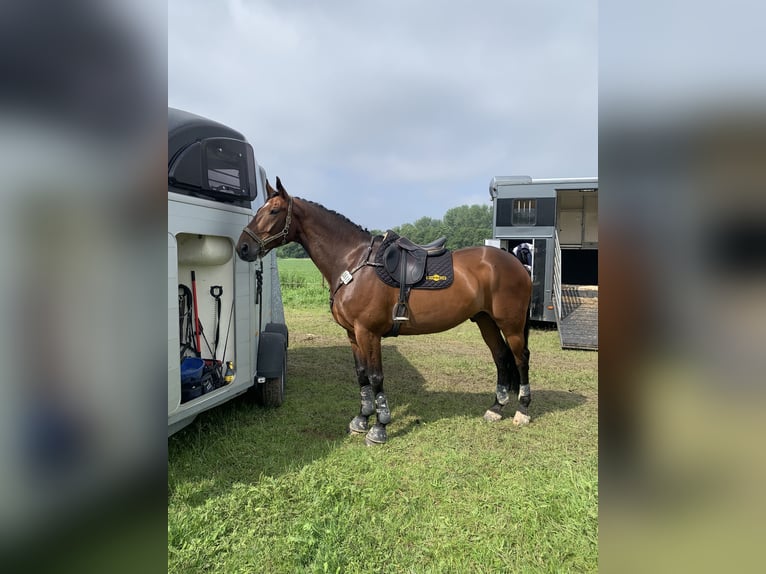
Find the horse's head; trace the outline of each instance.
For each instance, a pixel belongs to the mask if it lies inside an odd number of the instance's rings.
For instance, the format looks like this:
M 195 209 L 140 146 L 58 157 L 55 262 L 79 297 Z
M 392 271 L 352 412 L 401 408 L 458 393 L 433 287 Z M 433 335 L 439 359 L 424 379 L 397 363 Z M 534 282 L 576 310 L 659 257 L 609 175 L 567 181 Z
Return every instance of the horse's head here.
M 267 182 L 267 196 L 265 204 L 259 208 L 251 222 L 244 228 L 236 247 L 237 252 L 241 259 L 248 261 L 252 261 L 267 254 L 272 249 L 292 241 L 292 236 L 290 226 L 293 213 L 293 199 L 287 192 L 277 176 L 275 189 Z

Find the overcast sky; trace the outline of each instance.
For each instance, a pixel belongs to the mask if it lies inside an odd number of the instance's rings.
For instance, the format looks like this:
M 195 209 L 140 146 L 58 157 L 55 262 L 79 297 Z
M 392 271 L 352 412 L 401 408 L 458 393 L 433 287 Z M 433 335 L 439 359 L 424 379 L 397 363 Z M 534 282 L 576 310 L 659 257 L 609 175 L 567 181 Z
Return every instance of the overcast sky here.
M 489 204 L 488 184 L 494 175 L 529 175 L 535 178 L 597 176 L 598 33 L 596 1 L 436 0 L 303 1 L 255 0 L 168 0 L 168 105 L 215 119 L 245 134 L 272 182 L 277 175 L 289 191 L 338 211 L 366 228 L 385 229 L 426 216 L 440 219 L 449 208 L 466 204 Z

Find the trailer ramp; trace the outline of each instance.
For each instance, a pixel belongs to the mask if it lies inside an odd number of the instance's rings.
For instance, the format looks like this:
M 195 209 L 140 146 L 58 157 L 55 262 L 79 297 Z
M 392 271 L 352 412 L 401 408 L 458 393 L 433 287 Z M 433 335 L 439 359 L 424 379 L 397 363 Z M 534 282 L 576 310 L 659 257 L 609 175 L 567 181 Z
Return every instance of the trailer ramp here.
M 598 286 L 561 285 L 561 312 L 557 322 L 562 349 L 573 349 L 598 350 Z
M 554 232 L 553 280 L 552 291 L 552 301 L 562 349 L 598 350 L 598 286 L 591 286 L 562 284 L 561 265 L 561 248 L 557 232 Z

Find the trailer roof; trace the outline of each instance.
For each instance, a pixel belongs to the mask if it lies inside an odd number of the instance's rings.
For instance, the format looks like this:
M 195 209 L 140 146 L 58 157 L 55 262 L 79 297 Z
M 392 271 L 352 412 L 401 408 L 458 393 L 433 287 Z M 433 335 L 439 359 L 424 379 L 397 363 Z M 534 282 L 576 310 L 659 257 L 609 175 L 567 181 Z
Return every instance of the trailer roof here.
M 492 180 L 491 184 L 498 185 L 512 185 L 535 184 L 557 184 L 561 183 L 565 184 L 574 183 L 598 183 L 598 177 L 555 178 L 544 178 L 534 179 L 529 176 L 494 176 Z
M 581 187 L 598 188 L 598 177 L 555 178 L 545 178 L 535 179 L 529 176 L 523 175 L 519 176 L 496 176 L 490 181 L 489 190 L 491 198 L 496 198 L 498 187 L 503 186 L 508 186 L 541 185 L 553 189 L 561 187 L 565 188 L 574 189 Z
M 243 134 L 225 125 L 195 114 L 174 108 L 168 106 L 168 162 L 172 160 L 177 153 L 192 143 L 210 137 L 227 137 L 243 141 L 247 141 Z

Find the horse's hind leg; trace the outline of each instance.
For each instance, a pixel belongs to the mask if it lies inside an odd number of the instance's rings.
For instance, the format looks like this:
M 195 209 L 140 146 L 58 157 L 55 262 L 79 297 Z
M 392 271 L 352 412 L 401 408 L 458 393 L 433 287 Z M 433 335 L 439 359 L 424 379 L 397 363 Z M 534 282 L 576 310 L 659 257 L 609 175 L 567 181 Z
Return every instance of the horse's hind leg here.
M 523 325 L 514 325 L 508 328 L 503 328 L 503 332 L 514 357 L 520 384 L 514 390 L 518 392 L 519 407 L 515 414 L 513 421 L 515 425 L 524 425 L 530 423 L 530 417 L 528 413 L 528 408 L 531 401 L 531 394 L 529 380 L 529 363 L 530 353 L 528 347 L 529 325 L 529 319 L 527 318 Z
M 497 383 L 494 404 L 485 412 L 484 417 L 486 421 L 497 421 L 502 419 L 502 409 L 510 400 L 511 390 L 517 391 L 519 387 L 519 376 L 512 351 L 507 344 L 500 329 L 492 318 L 487 313 L 481 313 L 472 318 L 479 326 L 483 339 L 491 351 L 497 370 Z

